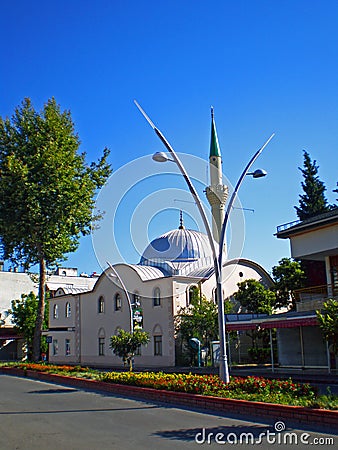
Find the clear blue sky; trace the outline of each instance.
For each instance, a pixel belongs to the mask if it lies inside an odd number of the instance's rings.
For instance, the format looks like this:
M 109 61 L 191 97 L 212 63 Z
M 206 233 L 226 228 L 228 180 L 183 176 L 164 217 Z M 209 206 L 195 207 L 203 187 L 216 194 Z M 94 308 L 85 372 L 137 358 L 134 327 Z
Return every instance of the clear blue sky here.
M 110 161 L 115 172 L 125 165 L 156 151 L 163 150 L 159 141 L 133 104 L 133 99 L 137 99 L 177 151 L 193 155 L 204 160 L 208 156 L 210 136 L 210 105 L 214 106 L 219 140 L 222 150 L 224 175 L 234 184 L 253 153 L 259 148 L 273 131 L 277 134 L 256 163 L 268 171 L 268 178 L 257 180 L 247 179 L 239 192 L 243 207 L 255 210 L 245 212 L 246 238 L 242 256 L 258 261 L 269 271 L 284 256 L 290 256 L 289 244 L 274 237 L 277 225 L 296 219 L 294 207 L 298 202 L 302 177 L 298 168 L 303 162 L 303 149 L 307 150 L 320 166 L 319 175 L 327 187 L 327 198 L 332 204 L 338 196 L 332 193 L 338 180 L 337 162 L 338 36 L 338 2 L 334 0 L 272 0 L 158 1 L 114 0 L 32 1 L 14 0 L 1 5 L 0 32 L 2 45 L 0 79 L 0 116 L 9 116 L 24 97 L 30 97 L 38 110 L 47 99 L 54 96 L 63 109 L 70 110 L 82 143 L 81 150 L 87 152 L 88 161 L 98 158 L 105 145 L 111 149 Z M 81 272 L 101 271 L 89 238 L 84 238 L 77 253 L 70 256 L 65 265 L 78 267 Z M 178 213 L 171 208 L 147 222 L 149 239 L 178 225 Z M 139 257 L 129 249 L 130 202 L 119 211 L 121 221 L 116 233 L 120 246 L 126 246 L 125 258 L 136 263 Z M 169 185 L 169 178 L 150 177 L 144 190 L 148 194 Z M 189 206 L 177 202 L 173 209 Z M 202 197 L 204 186 L 198 186 Z M 136 165 L 131 172 L 137 174 Z

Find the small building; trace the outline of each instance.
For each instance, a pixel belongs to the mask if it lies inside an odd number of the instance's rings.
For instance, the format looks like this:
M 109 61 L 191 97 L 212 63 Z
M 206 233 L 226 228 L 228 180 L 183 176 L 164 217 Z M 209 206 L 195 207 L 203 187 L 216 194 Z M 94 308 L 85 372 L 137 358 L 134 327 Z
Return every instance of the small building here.
M 276 237 L 283 239 L 290 239 L 291 257 L 301 260 L 306 276 L 306 287 L 297 291 L 297 313 L 300 318 L 305 314 L 312 317 L 312 326 L 299 326 L 298 330 L 282 328 L 278 330 L 278 336 L 279 356 L 281 364 L 303 367 L 328 367 L 329 371 L 337 369 L 337 358 L 330 350 L 330 344 L 325 342 L 316 320 L 316 310 L 322 310 L 324 302 L 331 298 L 338 299 L 338 207 L 333 210 L 306 220 L 288 223 L 278 227 Z
M 32 292 L 38 295 L 38 274 L 31 274 L 14 270 L 4 271 L 4 265 L 0 263 L 0 360 L 9 360 L 22 359 L 25 355 L 24 345 L 22 337 L 15 332 L 13 325 L 12 318 L 8 311 L 11 309 L 11 302 L 16 299 L 20 300 L 22 295 Z M 76 268 L 69 268 L 59 267 L 56 271 L 47 275 L 46 280 L 46 288 L 50 295 L 54 296 L 57 290 L 64 290 L 64 292 L 80 290 L 81 292 L 91 290 L 94 286 L 97 280 L 97 276 L 86 276 L 82 275 L 78 276 L 78 272 Z

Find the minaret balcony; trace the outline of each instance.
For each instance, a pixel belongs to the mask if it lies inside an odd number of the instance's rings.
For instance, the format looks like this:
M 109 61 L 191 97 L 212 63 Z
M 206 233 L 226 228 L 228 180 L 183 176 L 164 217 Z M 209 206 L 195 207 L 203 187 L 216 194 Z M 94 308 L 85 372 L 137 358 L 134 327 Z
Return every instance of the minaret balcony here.
M 206 190 L 206 195 L 210 205 L 212 206 L 217 205 L 222 205 L 224 206 L 227 200 L 228 196 L 228 188 L 226 185 L 222 185 L 218 184 L 220 185 L 212 185 L 207 187 Z

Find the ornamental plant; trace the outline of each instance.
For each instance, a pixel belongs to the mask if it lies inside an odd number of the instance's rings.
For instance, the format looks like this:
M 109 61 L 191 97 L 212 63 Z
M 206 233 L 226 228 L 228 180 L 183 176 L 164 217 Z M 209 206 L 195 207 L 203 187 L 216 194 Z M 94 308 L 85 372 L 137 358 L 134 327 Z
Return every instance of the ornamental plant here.
M 136 330 L 132 333 L 126 331 L 120 328 L 117 335 L 111 336 L 110 341 L 110 347 L 115 355 L 119 356 L 123 360 L 124 366 L 129 365 L 129 370 L 132 371 L 133 369 L 133 359 L 137 350 L 140 345 L 146 345 L 149 341 L 149 334 L 146 332 L 140 330 Z
M 130 372 L 102 372 L 78 366 L 20 363 L 0 363 L 0 367 L 14 367 L 29 370 L 43 371 L 49 373 L 67 375 L 73 377 L 94 379 L 106 382 L 134 386 L 145 387 L 154 389 L 220 397 L 228 399 L 232 399 L 311 407 L 338 410 L 338 397 L 329 392 L 325 395 L 318 395 L 316 388 L 308 384 L 295 383 L 291 378 L 283 380 L 252 376 L 244 377 L 231 377 L 228 384 L 223 383 L 217 375 L 202 375 L 155 372 L 144 372 L 140 373 Z

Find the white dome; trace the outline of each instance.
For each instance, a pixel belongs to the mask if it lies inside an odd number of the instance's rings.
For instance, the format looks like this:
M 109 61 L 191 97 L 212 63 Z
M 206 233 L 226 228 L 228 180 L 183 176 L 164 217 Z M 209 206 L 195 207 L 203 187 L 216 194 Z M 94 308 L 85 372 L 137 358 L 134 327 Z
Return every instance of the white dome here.
M 210 247 L 207 235 L 197 231 L 185 229 L 183 226 L 178 229 L 170 231 L 153 240 L 147 247 L 143 253 L 140 262 L 141 265 L 156 265 L 156 263 L 164 262 L 177 263 L 191 263 L 200 260 L 212 262 L 212 251 Z

